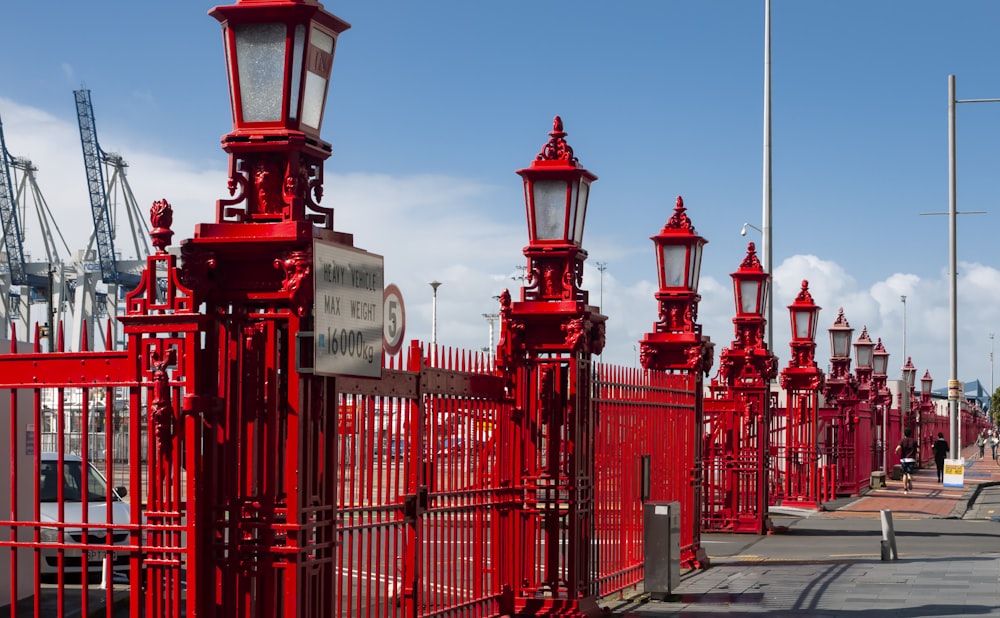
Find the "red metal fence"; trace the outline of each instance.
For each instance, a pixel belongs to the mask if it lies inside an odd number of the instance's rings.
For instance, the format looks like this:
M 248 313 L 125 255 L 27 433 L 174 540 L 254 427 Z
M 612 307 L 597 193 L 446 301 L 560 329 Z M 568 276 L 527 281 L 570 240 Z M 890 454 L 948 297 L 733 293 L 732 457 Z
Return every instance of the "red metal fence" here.
M 595 372 L 595 393 L 597 436 L 595 455 L 597 530 L 594 550 L 597 554 L 599 594 L 603 596 L 634 586 L 643 580 L 643 505 L 645 501 L 679 501 L 681 521 L 680 544 L 683 559 L 691 563 L 700 549 L 700 528 L 697 515 L 699 469 L 695 458 L 696 427 L 695 422 L 695 376 L 604 365 L 598 365 Z
M 381 379 L 335 378 L 339 407 L 337 463 L 340 477 L 337 493 L 338 529 L 336 608 L 337 616 L 498 616 L 499 587 L 495 577 L 497 542 L 494 530 L 498 511 L 511 509 L 518 492 L 497 473 L 498 439 L 507 427 L 511 414 L 502 379 L 492 371 L 487 354 L 440 349 L 426 352 L 414 343 L 401 358 L 390 359 Z

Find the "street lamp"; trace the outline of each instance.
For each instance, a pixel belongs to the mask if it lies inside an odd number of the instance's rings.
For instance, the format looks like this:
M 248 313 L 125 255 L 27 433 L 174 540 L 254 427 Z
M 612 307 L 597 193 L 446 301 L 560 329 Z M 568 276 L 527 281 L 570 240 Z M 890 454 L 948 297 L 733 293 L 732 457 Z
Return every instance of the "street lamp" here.
M 656 257 L 658 288 L 655 295 L 658 305 L 659 319 L 640 341 L 640 361 L 643 368 L 649 370 L 685 372 L 695 379 L 696 402 L 690 411 L 693 421 L 677 439 L 690 447 L 670 457 L 673 461 L 684 462 L 681 466 L 669 466 L 679 474 L 666 473 L 682 488 L 683 502 L 691 505 L 691 527 L 682 532 L 682 566 L 708 566 L 708 557 L 700 542 L 702 502 L 701 497 L 701 474 L 689 479 L 683 469 L 698 470 L 702 464 L 702 436 L 704 429 L 703 376 L 712 366 L 713 345 L 708 337 L 702 336 L 702 327 L 697 322 L 698 303 L 702 299 L 698 293 L 703 248 L 708 241 L 697 233 L 686 211 L 682 198 L 678 196 L 671 216 L 657 235 L 652 236 Z M 689 543 L 684 535 L 690 531 L 693 536 Z
M 587 294 L 579 288 L 583 274 L 583 262 L 587 256 L 582 244 L 590 186 L 597 177 L 581 166 L 566 141 L 561 118 L 557 115 L 553 121 L 553 129 L 549 134 L 550 139 L 529 167 L 517 171 L 524 183 L 529 245 L 523 251 L 528 260 L 527 287 L 522 287 L 523 300 L 586 300 Z
M 907 336 L 906 319 L 907 316 L 906 311 L 906 301 L 907 297 L 905 295 L 901 295 L 900 297 L 903 308 L 903 325 L 902 352 L 903 358 L 908 358 L 906 355 L 906 345 L 907 341 L 906 334 Z
M 882 470 L 887 472 L 888 430 L 888 420 L 889 404 L 884 399 L 882 391 L 885 387 L 889 355 L 879 337 L 872 353 L 872 366 L 873 398 L 881 412 L 881 426 L 880 430 Z
M 703 360 L 701 325 L 696 323 L 698 304 L 701 298 L 698 292 L 703 247 L 709 241 L 697 234 L 686 212 L 682 197 L 677 196 L 673 213 L 659 233 L 652 237 L 656 254 L 658 289 L 654 296 L 659 304 L 659 318 L 652 333 L 647 333 L 640 343 L 640 362 L 644 368 L 675 368 L 681 364 L 692 370 L 701 366 Z M 689 350 L 698 351 L 697 355 L 688 355 Z
M 600 273 L 600 302 L 599 306 L 603 309 L 603 283 L 604 273 L 607 269 L 607 263 L 602 261 L 596 262 L 596 266 Z
M 838 365 L 842 366 L 846 371 L 846 366 L 849 365 L 850 357 L 851 340 L 853 331 L 844 315 L 842 306 L 838 311 L 838 315 L 832 326 L 828 329 L 830 337 L 831 349 L 831 357 L 834 367 L 834 376 L 841 377 L 841 373 L 838 369 Z M 837 361 L 847 360 L 847 363 L 837 363 Z
M 437 290 L 442 283 L 436 280 L 429 283 L 433 290 L 432 305 L 432 330 L 431 341 L 432 347 L 436 348 L 437 344 Z
M 874 345 L 867 331 L 867 327 L 865 326 L 854 345 L 855 357 L 855 365 L 858 372 L 858 377 L 862 378 L 866 376 L 870 379 L 873 366 L 873 351 Z
M 737 272 L 731 275 L 734 286 L 734 295 L 736 302 L 736 319 L 749 319 L 764 322 L 763 312 L 768 302 L 770 283 L 770 273 L 764 270 L 760 262 L 757 258 L 755 244 L 751 242 L 748 246 L 747 255 Z M 759 340 L 745 342 L 748 344 L 763 343 Z
M 902 398 L 903 404 L 903 413 L 904 423 L 908 423 L 913 428 L 914 422 L 912 411 L 913 405 L 912 398 L 914 391 L 916 368 L 913 364 L 911 358 L 907 357 L 907 361 L 902 370 L 903 380 Z M 915 435 L 919 445 L 920 436 Z
M 996 392 L 996 388 L 993 385 L 993 376 L 995 375 L 993 371 L 993 333 L 990 333 L 990 399 L 993 399 L 993 393 Z
M 949 99 L 948 116 L 949 146 L 949 246 L 950 303 L 950 376 L 948 384 L 948 396 L 950 431 L 950 458 L 955 459 L 959 458 L 961 447 L 961 425 L 959 421 L 959 400 L 961 396 L 962 386 L 958 376 L 957 325 L 957 213 L 957 187 L 956 126 L 956 107 L 958 103 L 977 103 L 1000 102 L 1000 99 L 979 99 L 957 100 L 956 95 L 956 75 L 948 75 Z M 981 214 L 980 210 L 961 214 Z
M 222 137 L 222 147 L 230 155 L 230 192 L 242 191 L 232 200 L 219 200 L 219 220 L 256 221 L 306 220 L 305 207 L 317 212 L 307 219 L 332 228 L 332 209 L 319 209 L 316 204 L 322 196 L 322 161 L 329 157 L 332 146 L 319 138 L 337 37 L 351 26 L 330 13 L 314 0 L 239 0 L 235 5 L 215 7 L 208 13 L 222 23 L 233 118 L 233 131 Z M 231 208 L 246 199 L 246 208 Z

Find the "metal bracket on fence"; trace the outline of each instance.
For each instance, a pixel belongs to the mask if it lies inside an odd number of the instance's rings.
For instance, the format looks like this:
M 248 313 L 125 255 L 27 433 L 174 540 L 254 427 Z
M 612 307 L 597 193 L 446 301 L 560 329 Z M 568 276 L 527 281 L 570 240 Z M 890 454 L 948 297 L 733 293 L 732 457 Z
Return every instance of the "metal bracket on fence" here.
M 891 510 L 880 510 L 882 529 L 881 552 L 881 561 L 893 561 L 898 559 L 898 553 L 896 543 Z
M 314 353 L 314 331 L 298 331 L 296 335 L 297 342 L 295 359 L 296 361 L 296 371 L 301 374 L 313 374 L 315 362 Z

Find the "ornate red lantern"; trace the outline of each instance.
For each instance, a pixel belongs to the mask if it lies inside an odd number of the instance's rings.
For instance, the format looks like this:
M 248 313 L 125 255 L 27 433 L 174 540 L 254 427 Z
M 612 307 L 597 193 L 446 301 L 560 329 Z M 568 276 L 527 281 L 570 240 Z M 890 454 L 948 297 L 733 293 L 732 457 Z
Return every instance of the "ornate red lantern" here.
M 906 363 L 902 369 L 902 373 L 904 381 L 904 387 L 907 392 L 911 392 L 914 386 L 916 369 L 912 362 L 912 358 L 908 356 Z
M 872 353 L 873 363 L 872 367 L 873 371 L 873 377 L 884 379 L 887 375 L 887 371 L 889 355 L 882 343 L 881 338 L 879 338 Z
M 867 328 L 865 325 L 858 339 L 854 344 L 856 368 L 860 374 L 864 372 L 870 372 L 873 367 L 873 351 L 874 345 L 867 332 Z
M 654 325 L 654 332 L 646 334 L 640 344 L 640 363 L 646 368 L 707 370 L 712 364 L 712 347 L 708 339 L 701 336 L 701 325 L 697 323 L 698 289 L 703 248 L 707 240 L 697 234 L 684 206 L 682 197 L 678 196 L 673 213 L 659 233 L 651 238 L 655 246 L 659 287 L 655 295 L 659 305 L 659 320 Z
M 929 370 L 925 370 L 925 374 L 921 379 L 921 394 L 923 398 L 929 399 L 931 395 L 932 389 L 933 379 L 930 374 Z
M 597 177 L 582 167 L 574 155 L 573 150 L 566 142 L 561 117 L 555 116 L 553 123 L 553 130 L 549 133 L 550 139 L 528 168 L 516 171 L 524 180 L 525 197 L 530 245 L 534 247 L 571 245 L 578 248 L 582 247 L 582 243 L 590 185 Z
M 656 251 L 659 287 L 658 296 L 676 295 L 696 296 L 698 291 L 702 254 L 707 240 L 697 234 L 686 213 L 682 197 L 677 196 L 674 213 L 658 234 L 652 237 Z
M 323 191 L 323 161 L 331 155 L 331 145 L 319 139 L 337 37 L 351 26 L 328 12 L 315 0 L 238 0 L 237 4 L 213 8 L 209 13 L 222 23 L 233 115 L 233 130 L 222 138 L 223 149 L 230 154 L 228 187 L 232 199 L 218 200 L 216 222 L 251 223 L 293 222 L 333 229 L 333 210 L 319 207 Z
M 233 143 L 272 142 L 276 139 L 300 139 L 328 154 L 331 146 L 319 139 L 337 37 L 351 26 L 329 13 L 315 0 L 238 0 L 235 5 L 214 7 L 209 14 L 222 22 L 230 89 L 234 131 L 223 138 L 224 147 Z
M 590 185 L 597 177 L 581 166 L 567 142 L 561 118 L 556 116 L 547 142 L 530 166 L 516 172 L 523 178 L 529 243 L 522 252 L 528 259 L 528 286 L 522 287 L 522 300 L 588 302 L 588 293 L 580 288 L 583 276 L 583 264 L 588 254 L 582 247 Z
M 751 241 L 748 245 L 747 254 L 737 271 L 730 274 L 733 280 L 736 304 L 736 318 L 762 319 L 762 315 L 769 293 L 770 275 L 764 271 L 755 251 L 755 244 Z
M 821 307 L 815 305 L 808 289 L 808 281 L 803 280 L 800 292 L 792 304 L 788 306 L 791 318 L 792 336 L 794 343 L 814 343 L 816 334 L 818 317 Z

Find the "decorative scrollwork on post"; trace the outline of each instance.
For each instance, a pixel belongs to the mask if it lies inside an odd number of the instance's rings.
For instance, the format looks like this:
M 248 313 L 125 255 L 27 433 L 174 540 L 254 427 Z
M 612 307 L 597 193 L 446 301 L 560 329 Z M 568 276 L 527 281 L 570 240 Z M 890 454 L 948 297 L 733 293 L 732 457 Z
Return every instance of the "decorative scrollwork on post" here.
M 172 452 L 172 441 L 174 433 L 174 426 L 175 414 L 172 402 L 167 368 L 177 362 L 176 348 L 170 348 L 163 357 L 158 349 L 150 353 L 149 365 L 152 371 L 152 392 L 149 405 L 150 411 L 150 417 L 159 450 L 165 457 L 169 457 Z
M 283 286 L 284 291 L 288 293 L 291 303 L 299 317 L 307 315 L 312 303 L 312 256 L 310 251 L 292 251 L 283 259 L 276 259 L 273 264 L 277 268 L 283 268 L 285 275 Z

